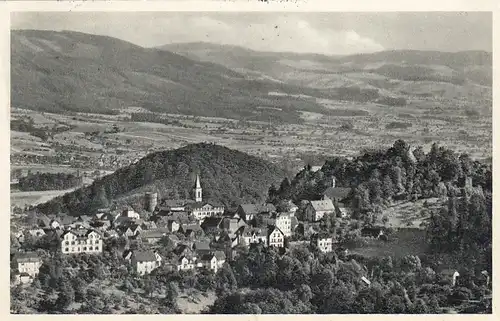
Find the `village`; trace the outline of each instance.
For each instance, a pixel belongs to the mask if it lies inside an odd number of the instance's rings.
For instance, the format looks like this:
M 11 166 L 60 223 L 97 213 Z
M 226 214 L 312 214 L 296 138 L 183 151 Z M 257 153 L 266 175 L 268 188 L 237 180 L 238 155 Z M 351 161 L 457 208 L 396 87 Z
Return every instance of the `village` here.
M 349 208 L 343 202 L 348 197 L 350 189 L 335 186 L 335 179 L 332 177 L 332 185 L 321 200 L 303 200 L 299 206 L 289 201 L 287 211 L 278 211 L 274 205 L 269 203 L 257 204 L 240 204 L 237 208 L 229 209 L 216 202 L 204 200 L 202 185 L 198 174 L 193 187 L 192 199 L 178 200 L 167 199 L 159 200 L 157 192 L 149 192 L 144 195 L 144 208 L 142 214 L 130 207 L 115 210 L 103 209 L 94 215 L 68 216 L 56 217 L 51 215 L 35 214 L 28 218 L 28 225 L 11 232 L 21 245 L 28 238 L 38 238 L 45 237 L 56 241 L 57 247 L 50 250 L 67 255 L 77 255 L 83 253 L 99 255 L 111 239 L 124 238 L 128 242 L 123 248 L 123 259 L 130 264 L 138 275 L 148 274 L 160 266 L 175 270 L 187 270 L 206 269 L 216 273 L 226 261 L 234 260 L 235 248 L 256 244 L 284 251 L 295 243 L 309 242 L 323 253 L 348 250 L 337 246 L 337 236 L 320 230 L 319 223 L 325 215 L 336 215 L 342 218 L 348 218 Z M 43 262 L 34 252 L 24 252 L 12 253 L 12 266 L 18 271 L 12 281 L 17 284 L 33 283 Z M 362 231 L 363 236 L 379 238 L 384 235 L 382 228 L 365 227 Z M 162 257 L 158 251 L 166 241 L 173 245 L 170 258 Z M 300 211 L 302 220 L 297 219 Z

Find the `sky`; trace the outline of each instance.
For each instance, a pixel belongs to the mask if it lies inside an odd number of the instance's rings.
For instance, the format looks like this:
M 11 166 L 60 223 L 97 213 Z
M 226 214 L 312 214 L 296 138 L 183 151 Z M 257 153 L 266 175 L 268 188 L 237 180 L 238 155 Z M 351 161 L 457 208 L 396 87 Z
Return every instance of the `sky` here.
M 326 13 L 242 12 L 224 13 L 206 12 L 21 12 L 11 13 L 11 29 L 70 30 L 119 38 L 144 47 L 153 47 L 171 43 L 194 42 L 208 42 L 241 46 L 260 51 L 315 53 L 330 55 L 341 55 L 399 49 L 449 51 L 479 50 L 492 51 L 492 14 L 484 12 L 403 12 L 381 13 L 352 13 L 330 12 Z

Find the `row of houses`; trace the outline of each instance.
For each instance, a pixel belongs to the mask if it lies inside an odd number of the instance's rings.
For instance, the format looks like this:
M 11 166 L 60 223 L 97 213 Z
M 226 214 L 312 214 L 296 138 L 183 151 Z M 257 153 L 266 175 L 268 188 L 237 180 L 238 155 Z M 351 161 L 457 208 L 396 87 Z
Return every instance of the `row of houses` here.
M 132 264 L 137 273 L 144 275 L 163 265 L 173 269 L 184 270 L 203 268 L 215 271 L 227 260 L 233 260 L 235 247 L 256 244 L 280 248 L 285 248 L 285 240 L 301 229 L 305 235 L 304 222 L 300 222 L 296 216 L 299 207 L 289 201 L 289 211 L 282 213 L 278 212 L 273 204 L 241 204 L 234 211 L 229 211 L 220 203 L 203 200 L 203 194 L 199 176 L 197 176 L 193 189 L 193 200 L 164 200 L 158 204 L 157 193 L 146 193 L 146 208 L 150 215 L 144 215 L 128 207 L 120 211 L 103 210 L 91 216 L 84 215 L 77 217 L 68 216 L 34 215 L 28 221 L 32 228 L 15 233 L 21 243 L 26 233 L 33 237 L 40 237 L 49 233 L 57 238 L 60 252 L 68 255 L 81 253 L 94 254 L 101 254 L 107 239 L 121 237 L 153 247 L 158 245 L 159 241 L 166 237 L 176 246 L 173 257 L 165 261 L 159 254 L 152 249 L 147 251 L 131 251 L 127 249 L 124 258 Z M 337 189 L 333 179 L 333 185 L 321 200 L 308 201 L 301 206 L 305 220 L 313 223 L 319 221 L 325 214 L 338 212 L 347 213 L 341 202 L 348 194 L 348 189 Z M 333 236 L 318 234 L 310 239 L 322 252 L 331 252 L 335 241 Z

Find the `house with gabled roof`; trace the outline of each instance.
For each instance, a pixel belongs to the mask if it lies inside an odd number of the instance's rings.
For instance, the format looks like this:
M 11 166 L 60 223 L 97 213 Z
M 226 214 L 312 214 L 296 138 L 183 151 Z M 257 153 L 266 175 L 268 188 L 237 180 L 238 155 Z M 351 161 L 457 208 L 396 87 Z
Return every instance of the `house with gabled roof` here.
M 206 217 L 202 222 L 200 225 L 203 230 L 204 230 L 205 234 L 211 234 L 216 232 L 220 229 L 222 229 L 222 222 L 223 218 L 219 217 Z
M 139 233 L 139 237 L 145 242 L 149 244 L 155 244 L 159 242 L 163 237 L 167 235 L 168 231 L 167 229 L 161 229 L 157 228 L 159 229 L 144 230 Z
M 183 233 L 186 237 L 193 238 L 195 238 L 200 237 L 204 235 L 204 233 L 201 227 L 197 224 L 188 224 L 184 225 L 180 225 L 182 226 L 179 228 L 179 232 Z
M 157 253 L 152 251 L 133 251 L 130 259 L 134 269 L 139 275 L 143 275 L 151 273 L 155 269 L 161 266 L 162 260 L 161 256 Z
M 239 230 L 243 229 L 248 226 L 246 222 L 241 218 L 236 218 L 224 217 L 221 223 L 220 227 L 227 232 L 232 235 L 236 234 Z
M 256 215 L 265 213 L 270 214 L 276 211 L 276 207 L 272 204 L 270 203 L 267 203 L 263 204 L 240 204 L 236 212 L 239 216 L 241 218 L 248 222 L 249 221 L 253 220 Z
M 197 258 L 192 256 L 180 256 L 177 262 L 177 267 L 178 271 L 182 271 L 191 270 L 195 269 L 197 265 Z
M 265 228 L 248 228 L 244 230 L 240 237 L 241 239 L 241 243 L 248 246 L 248 245 L 253 244 L 262 244 L 267 245 L 268 238 L 267 227 Z
M 195 241 L 194 243 L 193 241 L 192 249 L 199 255 L 203 253 L 209 252 L 211 251 L 210 244 L 211 243 L 207 242 Z
M 32 282 L 33 280 L 39 273 L 40 266 L 42 265 L 42 261 L 36 253 L 32 252 L 18 252 L 13 255 L 12 261 L 12 266 L 16 269 L 19 276 L 28 274 L 29 278 L 23 278 L 19 277 L 19 281 L 22 283 Z
M 118 233 L 121 236 L 125 236 L 129 238 L 132 237 L 139 235 L 142 231 L 140 225 L 133 223 L 131 224 L 121 225 L 115 229 Z
M 305 217 L 308 221 L 312 222 L 316 222 L 322 219 L 326 215 L 330 214 L 335 213 L 335 208 L 331 199 L 326 198 L 326 199 L 314 201 L 309 201 L 304 210 Z
M 312 245 L 316 246 L 321 252 L 325 253 L 329 253 L 333 251 L 334 237 L 331 235 L 327 233 L 323 233 L 319 232 L 321 233 L 316 233 L 312 235 L 310 240 Z
M 205 269 L 213 271 L 215 273 L 217 273 L 218 269 L 220 269 L 225 262 L 225 255 L 223 251 L 215 251 L 213 252 L 207 253 L 200 256 L 197 266 L 201 268 L 205 268 Z
M 154 221 L 145 221 L 140 224 L 142 230 L 153 230 L 158 228 Z
M 173 253 L 177 256 L 193 256 L 194 254 L 192 247 L 187 244 L 181 243 L 180 243 L 174 248 Z
M 278 227 L 274 226 L 270 226 L 269 225 L 267 233 L 268 231 L 267 240 L 268 240 L 267 244 L 272 247 L 277 247 L 282 248 L 286 245 L 284 243 L 285 239 L 285 235 L 284 234 Z
M 103 249 L 103 242 L 102 235 L 95 230 L 91 229 L 86 229 L 81 228 L 77 229 L 71 229 L 66 231 L 61 234 L 60 239 L 60 247 L 63 254 L 76 254 L 83 253 L 94 254 L 98 254 L 102 253 Z
M 27 230 L 27 232 L 30 236 L 35 237 L 42 237 L 47 234 L 46 233 L 44 229 L 40 228 L 33 228 L 35 229 L 31 229 Z

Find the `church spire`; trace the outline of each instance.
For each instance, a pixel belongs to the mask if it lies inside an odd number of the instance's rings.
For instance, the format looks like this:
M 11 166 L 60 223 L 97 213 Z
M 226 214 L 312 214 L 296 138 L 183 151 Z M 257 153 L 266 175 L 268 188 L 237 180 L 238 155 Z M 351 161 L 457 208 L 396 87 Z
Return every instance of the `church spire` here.
M 196 186 L 194 187 L 198 188 L 201 188 L 200 179 L 199 180 L 199 175 L 197 175 L 196 180 Z
M 194 191 L 194 195 L 196 203 L 197 202 L 202 202 L 202 189 L 200 181 L 199 175 L 197 175 L 196 180 Z

